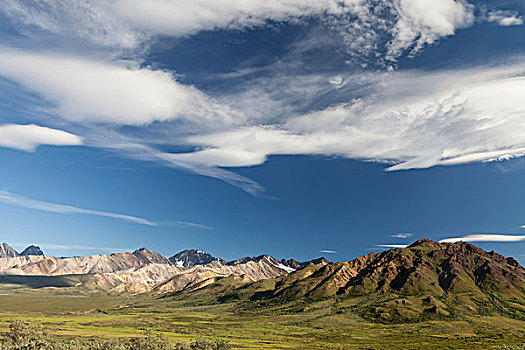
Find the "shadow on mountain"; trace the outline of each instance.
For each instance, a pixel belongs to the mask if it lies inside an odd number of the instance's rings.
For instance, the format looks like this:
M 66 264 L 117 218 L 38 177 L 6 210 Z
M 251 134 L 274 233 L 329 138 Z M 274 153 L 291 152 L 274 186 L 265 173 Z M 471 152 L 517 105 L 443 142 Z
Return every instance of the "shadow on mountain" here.
M 68 287 L 72 287 L 76 285 L 80 282 L 80 276 L 76 275 L 50 276 L 31 276 L 9 275 L 0 276 L 0 285 L 16 285 L 21 287 L 25 287 L 33 289 L 36 289 L 48 287 L 64 288 Z

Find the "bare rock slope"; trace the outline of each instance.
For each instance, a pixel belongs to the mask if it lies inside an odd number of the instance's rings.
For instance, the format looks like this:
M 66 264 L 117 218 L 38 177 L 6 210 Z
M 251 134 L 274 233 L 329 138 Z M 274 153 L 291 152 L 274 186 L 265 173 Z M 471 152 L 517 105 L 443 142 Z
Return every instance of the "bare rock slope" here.
M 202 284 L 205 280 L 232 275 L 244 275 L 247 282 L 278 277 L 296 270 L 288 264 L 280 262 L 267 255 L 252 258 L 248 257 L 229 262 L 196 250 L 188 250 L 180 252 L 169 259 L 156 252 L 143 248 L 136 250 L 132 253 L 117 253 L 109 255 L 95 255 L 83 257 L 76 257 L 60 258 L 43 255 L 38 247 L 31 246 L 21 255 L 4 243 L 0 248 L 0 275 L 23 276 L 49 276 L 88 275 L 92 277 L 82 279 L 81 286 L 92 288 L 104 288 L 113 293 L 140 293 L 154 290 L 158 293 L 173 293 L 187 288 L 193 284 Z

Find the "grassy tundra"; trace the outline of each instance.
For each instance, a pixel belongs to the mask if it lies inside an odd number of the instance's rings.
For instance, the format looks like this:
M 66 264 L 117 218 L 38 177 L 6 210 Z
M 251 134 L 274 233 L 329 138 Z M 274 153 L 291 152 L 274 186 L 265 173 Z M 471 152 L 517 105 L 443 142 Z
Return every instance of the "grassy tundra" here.
M 423 350 L 462 349 L 522 349 L 525 342 L 525 321 L 498 316 L 491 316 L 424 321 L 411 323 L 387 324 L 367 321 L 353 313 L 352 302 L 338 302 L 332 299 L 304 304 L 295 302 L 271 305 L 241 302 L 206 305 L 198 305 L 171 298 L 156 299 L 145 297 L 76 296 L 39 293 L 0 295 L 0 331 L 5 333 L 3 349 L 198 349 L 269 349 L 417 349 Z M 13 333 L 13 326 L 15 333 L 22 334 L 27 331 L 39 334 L 50 333 L 42 338 L 50 343 L 49 347 L 16 347 L 8 336 Z M 16 320 L 31 321 L 44 327 L 21 323 L 12 323 Z

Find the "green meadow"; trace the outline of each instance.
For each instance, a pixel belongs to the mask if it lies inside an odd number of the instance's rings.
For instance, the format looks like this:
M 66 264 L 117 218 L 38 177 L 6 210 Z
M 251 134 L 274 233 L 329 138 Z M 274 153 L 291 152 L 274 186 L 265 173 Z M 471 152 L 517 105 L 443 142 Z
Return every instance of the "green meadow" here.
M 58 337 L 88 340 L 103 340 L 144 336 L 146 330 L 161 333 L 172 342 L 187 342 L 200 337 L 227 340 L 234 349 L 416 349 L 426 350 L 459 349 L 522 349 L 525 342 L 525 321 L 497 316 L 471 317 L 410 323 L 385 324 L 366 321 L 353 313 L 352 304 L 331 300 L 264 305 L 251 302 L 238 302 L 218 304 L 200 304 L 173 298 L 159 298 L 151 296 L 133 297 L 98 295 L 62 295 L 54 289 L 43 288 L 37 291 L 8 291 L 0 296 L 0 331 L 5 332 L 13 320 L 29 320 L 40 323 Z

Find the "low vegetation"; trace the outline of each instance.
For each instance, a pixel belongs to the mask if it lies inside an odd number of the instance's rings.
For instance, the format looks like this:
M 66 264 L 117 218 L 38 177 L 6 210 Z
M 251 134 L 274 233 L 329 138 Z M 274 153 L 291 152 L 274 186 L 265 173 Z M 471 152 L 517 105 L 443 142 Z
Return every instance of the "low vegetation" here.
M 286 350 L 361 350 L 365 349 L 428 350 L 459 349 L 466 350 L 525 350 L 525 321 L 496 315 L 470 317 L 458 315 L 453 318 L 401 323 L 373 322 L 362 317 L 357 312 L 361 298 L 337 299 L 332 298 L 320 301 L 297 301 L 286 303 L 274 303 L 268 299 L 255 302 L 234 302 L 204 305 L 174 298 L 153 299 L 148 297 L 84 296 L 57 295 L 55 290 L 40 290 L 35 293 L 3 295 L 0 287 L 0 337 L 3 341 L 2 350 L 22 349 L 26 350 L 105 349 L 164 349 L 220 349 L 229 345 L 215 339 L 227 340 L 231 349 Z M 20 342 L 25 339 L 35 343 L 42 339 L 44 345 L 37 348 Z M 26 333 L 37 335 L 25 338 Z
M 9 326 L 9 330 L 0 341 L 0 349 L 5 350 L 228 350 L 231 348 L 228 342 L 217 339 L 209 341 L 202 338 L 196 339 L 189 343 L 179 342 L 173 345 L 169 343 L 168 339 L 161 334 L 156 334 L 149 330 L 146 332 L 144 337 L 137 337 L 111 340 L 107 341 L 99 340 L 69 340 L 54 336 L 40 324 L 29 321 L 16 320 Z

